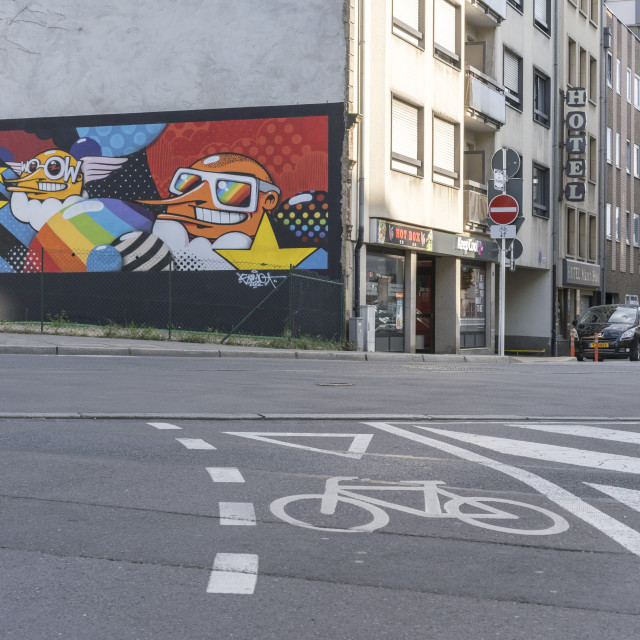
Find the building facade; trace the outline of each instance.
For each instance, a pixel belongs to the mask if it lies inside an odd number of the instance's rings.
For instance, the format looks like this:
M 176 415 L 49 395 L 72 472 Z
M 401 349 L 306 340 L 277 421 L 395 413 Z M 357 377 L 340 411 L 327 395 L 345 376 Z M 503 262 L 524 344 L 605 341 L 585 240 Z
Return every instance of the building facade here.
M 639 250 L 640 216 L 640 44 L 637 34 L 636 3 L 622 2 L 606 3 L 605 26 L 608 30 L 603 53 L 605 73 L 603 92 L 606 109 L 606 153 L 603 165 L 603 173 L 606 179 L 605 205 L 606 217 L 601 233 L 603 252 L 602 292 L 604 302 L 624 303 L 628 296 L 640 296 Z

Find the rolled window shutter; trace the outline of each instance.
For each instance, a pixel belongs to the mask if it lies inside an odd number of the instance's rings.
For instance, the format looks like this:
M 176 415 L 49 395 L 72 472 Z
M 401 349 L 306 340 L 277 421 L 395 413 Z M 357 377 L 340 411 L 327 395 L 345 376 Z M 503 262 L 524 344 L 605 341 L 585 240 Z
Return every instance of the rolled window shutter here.
M 534 0 L 534 14 L 535 20 L 546 27 L 550 26 L 549 25 L 548 21 L 547 4 L 547 0 Z
M 401 21 L 416 31 L 420 30 L 419 12 L 420 0 L 393 0 L 393 17 Z
M 455 125 L 439 118 L 434 118 L 433 132 L 434 136 L 433 146 L 434 152 L 433 158 L 434 166 L 438 168 L 453 172 L 456 172 L 455 151 Z
M 456 10 L 455 6 L 445 0 L 435 0 L 434 7 L 434 42 L 453 54 L 457 54 L 456 43 L 457 40 L 456 35 Z
M 512 93 L 517 95 L 519 92 L 519 62 L 517 57 L 513 54 L 505 50 L 504 52 L 503 75 L 503 81 L 506 88 Z
M 418 108 L 394 98 L 392 105 L 392 153 L 399 154 L 414 159 L 419 159 L 418 148 L 418 129 L 419 117 Z

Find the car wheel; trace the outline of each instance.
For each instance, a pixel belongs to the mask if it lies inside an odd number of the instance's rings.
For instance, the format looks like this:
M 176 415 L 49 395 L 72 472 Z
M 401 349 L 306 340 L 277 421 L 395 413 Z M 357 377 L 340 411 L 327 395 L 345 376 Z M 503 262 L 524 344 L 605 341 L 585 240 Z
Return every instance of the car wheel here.
M 579 353 L 575 355 L 578 362 L 582 362 L 584 359 L 584 355 L 580 353 Z
M 640 361 L 640 351 L 639 346 L 638 339 L 634 339 L 631 345 L 629 356 L 629 360 L 635 362 Z

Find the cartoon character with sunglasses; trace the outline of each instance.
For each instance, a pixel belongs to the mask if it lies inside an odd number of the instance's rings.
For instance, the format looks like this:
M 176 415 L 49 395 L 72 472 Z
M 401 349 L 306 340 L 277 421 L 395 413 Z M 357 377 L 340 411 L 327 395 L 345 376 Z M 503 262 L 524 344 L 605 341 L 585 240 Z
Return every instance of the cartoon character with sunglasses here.
M 224 243 L 227 248 L 235 244 L 239 248 L 245 248 L 248 243 L 241 241 L 243 237 L 250 241 L 255 235 L 263 215 L 272 212 L 278 204 L 280 189 L 272 183 L 271 177 L 263 166 L 251 158 L 236 153 L 218 153 L 198 160 L 189 167 L 176 169 L 169 187 L 170 197 L 160 200 L 138 200 L 143 204 L 166 205 L 166 212 L 158 214 L 156 224 L 161 229 L 163 221 L 175 221 L 185 228 L 190 239 L 205 238 L 214 243 L 227 234 L 233 234 Z M 166 235 L 166 231 L 161 232 L 170 246 L 175 246 Z

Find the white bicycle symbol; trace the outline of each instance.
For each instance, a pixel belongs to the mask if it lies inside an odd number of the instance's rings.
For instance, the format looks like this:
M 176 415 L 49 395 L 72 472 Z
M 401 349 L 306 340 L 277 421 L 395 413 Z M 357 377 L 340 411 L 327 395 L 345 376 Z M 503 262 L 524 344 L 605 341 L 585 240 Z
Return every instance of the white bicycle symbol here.
M 398 484 L 363 484 L 370 481 L 363 479 L 359 485 L 342 484 L 343 481 L 359 480 L 357 477 L 334 477 L 327 479 L 324 494 L 303 494 L 282 497 L 273 501 L 270 507 L 273 514 L 285 522 L 296 526 L 324 531 L 343 532 L 371 532 L 386 526 L 390 519 L 384 508 L 427 518 L 455 518 L 472 525 L 496 531 L 526 535 L 550 535 L 562 533 L 570 528 L 566 519 L 544 508 L 508 499 L 496 498 L 459 496 L 443 488 L 444 481 L 403 481 Z M 370 522 L 345 529 L 314 525 L 295 518 L 288 514 L 285 509 L 291 502 L 320 500 L 320 514 L 327 516 L 335 515 L 339 501 L 369 511 L 372 517 Z M 424 493 L 424 509 L 418 509 L 357 493 L 363 491 L 416 491 Z M 514 507 L 516 511 L 529 511 L 545 518 L 543 528 L 527 529 L 510 528 L 489 522 L 499 520 L 518 520 L 522 517 L 496 507 L 492 503 Z M 441 507 L 440 496 L 447 499 Z

